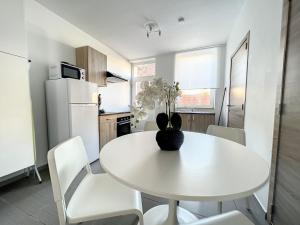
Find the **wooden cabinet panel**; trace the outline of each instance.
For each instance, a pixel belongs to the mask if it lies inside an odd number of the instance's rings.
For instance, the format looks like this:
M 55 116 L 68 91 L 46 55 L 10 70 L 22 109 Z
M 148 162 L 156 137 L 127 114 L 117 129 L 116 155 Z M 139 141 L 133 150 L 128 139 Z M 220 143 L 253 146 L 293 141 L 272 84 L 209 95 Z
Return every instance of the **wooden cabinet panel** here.
M 100 140 L 100 149 L 107 143 L 117 137 L 117 117 L 113 116 L 101 116 L 99 120 L 99 126 L 100 132 L 99 130 Z
M 191 114 L 191 131 L 195 132 L 206 133 L 206 131 L 209 125 L 214 124 L 215 124 L 215 118 L 214 114 Z
M 180 115 L 182 119 L 182 125 L 181 130 L 184 131 L 190 131 L 191 125 L 191 114 L 180 114 Z
M 98 84 L 98 86 L 106 86 L 106 80 L 107 60 L 107 56 L 92 48 L 88 46 L 83 46 L 85 47 L 76 48 L 76 65 L 86 70 L 86 80 L 90 82 L 92 82 Z
M 114 139 L 117 138 L 117 118 L 122 117 L 131 116 L 131 114 L 129 113 L 119 113 L 117 114 L 113 114 L 103 115 L 99 116 L 99 131 L 100 149 L 105 145 L 105 144 Z
M 181 113 L 180 115 L 182 119 L 182 126 L 181 130 L 186 131 L 198 132 L 202 133 L 206 133 L 206 131 L 209 125 L 214 124 L 215 124 L 215 114 L 211 113 L 212 114 L 190 113 Z

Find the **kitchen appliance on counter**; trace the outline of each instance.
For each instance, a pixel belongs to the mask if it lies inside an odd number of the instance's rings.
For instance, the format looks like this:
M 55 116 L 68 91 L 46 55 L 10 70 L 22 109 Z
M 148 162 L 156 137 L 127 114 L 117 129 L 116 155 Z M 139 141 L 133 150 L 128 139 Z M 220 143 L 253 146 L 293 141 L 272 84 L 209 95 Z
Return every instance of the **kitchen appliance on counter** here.
M 131 129 L 130 116 L 123 116 L 125 117 L 121 117 L 117 118 L 117 137 L 123 136 L 124 135 L 129 134 L 131 133 Z
M 80 68 L 76 66 L 66 62 L 61 62 L 60 64 L 54 65 L 49 66 L 49 79 L 52 80 L 64 78 L 69 78 L 81 80 L 85 80 L 85 69 Z
M 99 155 L 99 148 L 98 113 L 97 84 L 92 83 L 81 80 L 71 79 L 59 79 L 57 80 L 50 80 L 46 81 L 46 89 L 47 111 L 48 126 L 49 146 L 51 148 L 64 141 L 72 137 L 81 136 L 84 142 L 87 152 L 88 157 L 90 162 L 97 160 Z

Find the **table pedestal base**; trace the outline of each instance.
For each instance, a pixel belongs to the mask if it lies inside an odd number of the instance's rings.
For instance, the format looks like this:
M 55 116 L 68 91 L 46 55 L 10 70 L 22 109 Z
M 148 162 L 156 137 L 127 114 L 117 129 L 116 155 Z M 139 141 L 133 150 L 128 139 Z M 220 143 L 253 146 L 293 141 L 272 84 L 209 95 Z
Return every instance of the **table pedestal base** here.
M 150 209 L 144 215 L 144 225 L 173 225 L 186 224 L 197 221 L 198 219 L 195 215 L 190 212 L 189 211 L 177 206 L 176 201 L 170 200 L 168 205 L 160 205 Z

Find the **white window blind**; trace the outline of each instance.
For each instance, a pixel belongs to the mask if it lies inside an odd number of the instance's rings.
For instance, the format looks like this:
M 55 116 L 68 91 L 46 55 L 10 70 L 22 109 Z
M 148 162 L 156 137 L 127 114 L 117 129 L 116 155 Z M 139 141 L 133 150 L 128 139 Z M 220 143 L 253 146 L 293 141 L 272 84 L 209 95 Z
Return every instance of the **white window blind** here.
M 179 82 L 181 89 L 200 89 L 209 88 L 211 89 L 218 88 L 218 75 L 219 67 L 218 69 L 219 63 L 218 48 L 212 48 L 200 50 L 181 53 L 176 54 L 175 69 L 175 81 Z

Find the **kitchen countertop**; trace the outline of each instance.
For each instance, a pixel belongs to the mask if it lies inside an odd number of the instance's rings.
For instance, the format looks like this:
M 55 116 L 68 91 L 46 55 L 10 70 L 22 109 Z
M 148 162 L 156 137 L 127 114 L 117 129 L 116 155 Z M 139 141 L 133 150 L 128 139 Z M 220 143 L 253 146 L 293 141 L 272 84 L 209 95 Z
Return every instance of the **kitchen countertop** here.
M 208 111 L 176 111 L 176 113 L 183 114 L 201 114 L 214 115 L 215 113 L 216 112 Z M 120 114 L 129 114 L 132 112 L 107 112 L 99 114 L 99 116 L 115 115 Z
M 129 114 L 132 112 L 107 112 L 99 114 L 99 116 L 115 115 L 118 114 Z
M 204 114 L 211 115 L 215 115 L 215 112 L 209 111 L 176 111 L 176 113 L 183 114 Z

